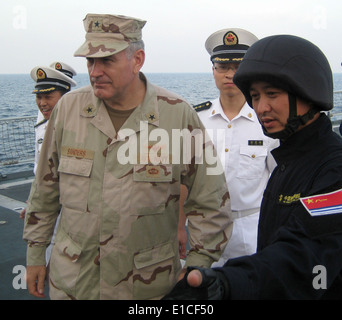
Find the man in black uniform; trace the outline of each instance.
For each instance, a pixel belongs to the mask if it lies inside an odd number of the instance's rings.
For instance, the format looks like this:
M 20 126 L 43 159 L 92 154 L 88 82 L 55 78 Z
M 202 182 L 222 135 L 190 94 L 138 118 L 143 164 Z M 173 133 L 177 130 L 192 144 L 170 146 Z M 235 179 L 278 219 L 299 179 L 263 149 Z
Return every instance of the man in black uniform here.
M 202 268 L 189 268 L 186 275 L 164 299 L 342 299 L 342 139 L 332 131 L 330 120 L 322 111 L 327 111 L 333 108 L 333 87 L 332 74 L 328 61 L 320 49 L 306 40 L 294 36 L 282 35 L 264 38 L 250 47 L 234 78 L 236 84 L 244 94 L 250 106 L 254 108 L 266 135 L 280 139 L 282 145 L 272 152 L 277 163 L 264 194 L 261 209 L 258 233 L 258 248 L 256 254 L 230 260 L 221 268 L 208 269 Z

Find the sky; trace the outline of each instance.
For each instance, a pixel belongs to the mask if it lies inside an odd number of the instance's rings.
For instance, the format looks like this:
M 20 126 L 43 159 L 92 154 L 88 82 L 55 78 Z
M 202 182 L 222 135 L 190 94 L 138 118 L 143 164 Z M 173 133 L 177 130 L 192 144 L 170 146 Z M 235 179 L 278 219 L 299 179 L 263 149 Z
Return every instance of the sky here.
M 142 71 L 148 73 L 159 72 L 163 73 L 172 72 L 182 73 L 187 72 L 211 72 L 211 63 L 204 45 L 207 38 L 216 31 L 232 27 L 243 28 L 253 33 L 259 38 L 277 34 L 291 34 L 305 38 L 318 46 L 326 55 L 334 73 L 342 73 L 341 63 L 342 59 L 342 1 L 338 0 L 219 0 L 73 0 L 12 0 L 0 2 L 0 74 L 29 73 L 32 68 L 38 65 L 46 66 L 57 60 L 70 64 L 78 73 L 87 73 L 85 58 L 73 57 L 74 53 L 84 41 L 85 34 L 83 20 L 87 13 L 118 14 L 134 17 L 148 21 L 142 31 L 145 44 L 146 60 Z

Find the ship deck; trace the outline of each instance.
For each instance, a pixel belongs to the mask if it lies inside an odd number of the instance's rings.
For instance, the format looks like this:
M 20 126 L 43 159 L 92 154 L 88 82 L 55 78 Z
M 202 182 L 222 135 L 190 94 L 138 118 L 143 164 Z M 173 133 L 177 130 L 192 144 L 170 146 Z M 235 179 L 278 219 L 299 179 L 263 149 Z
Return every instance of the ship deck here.
M 22 239 L 22 235 L 24 222 L 19 217 L 20 212 L 25 206 L 30 190 L 31 184 L 33 180 L 33 172 L 33 170 L 10 174 L 0 177 L 0 267 L 0 300 L 34 300 L 38 299 L 29 294 L 24 281 L 23 272 L 26 262 L 26 242 Z M 45 295 L 48 297 L 47 289 Z
M 19 218 L 20 211 L 26 206 L 25 202 L 28 198 L 32 182 L 34 177 L 32 168 L 31 170 L 21 171 L 4 175 L 0 172 L 0 264 L 0 300 L 34 300 L 39 299 L 32 296 L 28 293 L 23 275 L 23 270 L 25 270 L 26 260 L 26 243 L 22 237 L 24 221 Z M 339 133 L 340 120 L 333 122 L 333 128 L 336 133 Z M 48 300 L 48 286 L 46 285 L 45 295 Z

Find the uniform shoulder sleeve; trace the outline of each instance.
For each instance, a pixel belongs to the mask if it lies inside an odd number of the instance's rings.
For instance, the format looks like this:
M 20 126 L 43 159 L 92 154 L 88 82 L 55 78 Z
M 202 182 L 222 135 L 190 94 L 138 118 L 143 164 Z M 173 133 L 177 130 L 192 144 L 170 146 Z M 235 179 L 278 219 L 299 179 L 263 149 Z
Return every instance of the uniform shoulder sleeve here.
M 208 109 L 212 106 L 212 102 L 208 101 L 202 103 L 201 104 L 195 105 L 193 107 L 196 112 L 198 112 Z

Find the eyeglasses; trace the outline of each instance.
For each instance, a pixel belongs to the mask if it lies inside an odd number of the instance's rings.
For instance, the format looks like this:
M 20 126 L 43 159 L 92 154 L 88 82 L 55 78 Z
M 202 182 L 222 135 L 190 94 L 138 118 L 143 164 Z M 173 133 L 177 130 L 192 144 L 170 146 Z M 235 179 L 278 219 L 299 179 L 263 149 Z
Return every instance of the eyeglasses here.
M 237 70 L 239 66 L 239 64 L 232 63 L 229 63 L 225 64 L 219 64 L 214 66 L 214 69 L 219 73 L 227 73 L 230 69 L 235 73 Z

